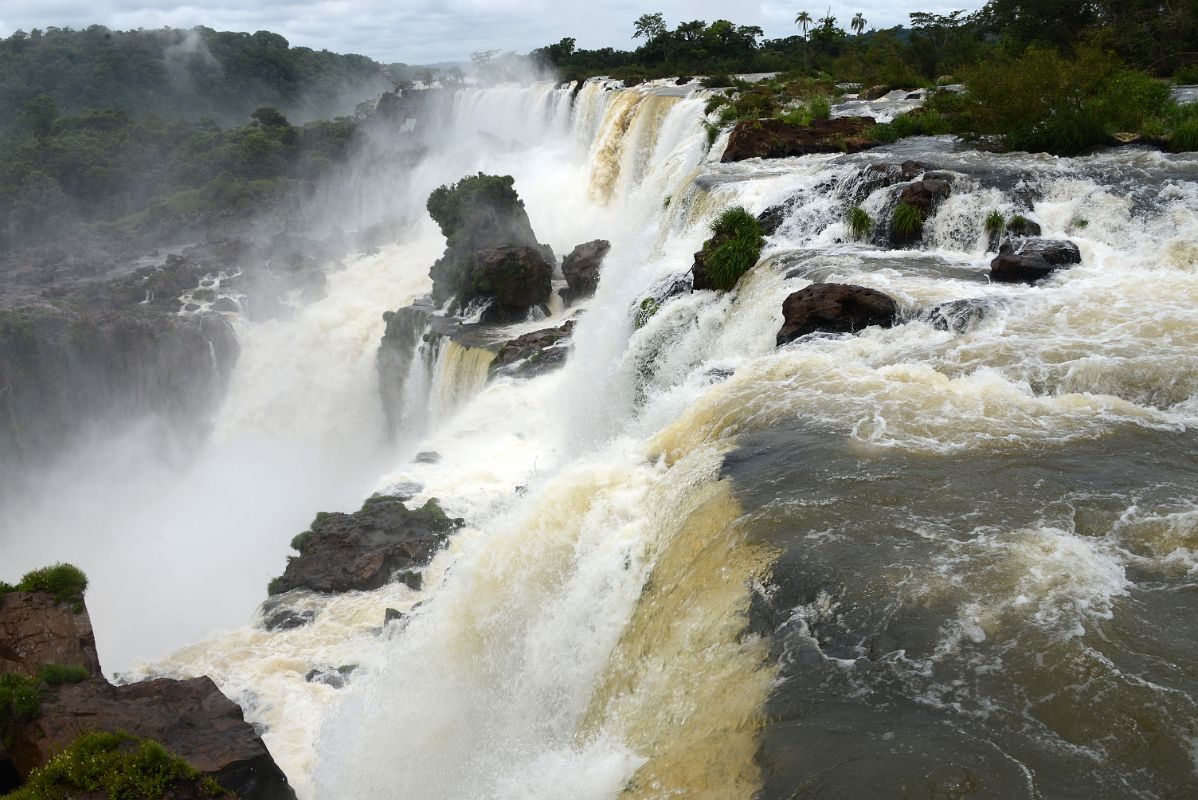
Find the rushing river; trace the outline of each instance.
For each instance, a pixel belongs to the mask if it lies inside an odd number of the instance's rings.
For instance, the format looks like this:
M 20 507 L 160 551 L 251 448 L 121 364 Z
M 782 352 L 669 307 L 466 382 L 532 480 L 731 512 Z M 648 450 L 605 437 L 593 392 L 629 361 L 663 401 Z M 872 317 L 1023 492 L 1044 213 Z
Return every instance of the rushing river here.
M 374 592 L 302 600 L 319 614 L 305 628 L 267 633 L 257 619 L 134 669 L 131 674 L 211 675 L 255 723 L 303 798 L 444 800 L 600 798 L 1178 798 L 1198 796 L 1198 159 L 1128 148 L 1074 159 L 980 153 L 946 138 L 914 139 L 860 154 L 719 164 L 724 138 L 708 146 L 702 89 L 651 84 L 622 90 L 594 81 L 582 86 L 457 91 L 441 114 L 406 132 L 432 149 L 404 174 L 358 175 L 343 191 L 406 197 L 414 221 L 401 242 L 331 275 L 328 295 L 288 321 L 243 325 L 243 355 L 215 429 L 214 449 L 263 436 L 306 444 L 296 457 L 359 465 L 322 493 L 305 491 L 324 472 L 292 466 L 304 480 L 222 488 L 240 506 L 288 504 L 289 514 L 235 523 L 252 561 L 227 591 L 261 599 L 261 575 L 281 571 L 288 538 L 330 500 L 349 510 L 370 490 L 415 484 L 468 524 L 429 567 L 420 593 L 398 584 Z M 428 290 L 427 270 L 444 243 L 419 206 L 431 188 L 478 171 L 513 175 L 537 234 L 560 254 L 593 237 L 613 242 L 596 296 L 583 304 L 566 367 L 533 379 L 485 379 L 488 357 L 456 345 L 415 370 L 408 427 L 391 448 L 353 457 L 382 431 L 373 363 L 385 311 L 408 304 Z M 683 294 L 636 330 L 631 309 L 663 279 L 687 271 L 715 215 L 732 204 L 757 212 L 786 202 L 787 218 L 735 292 Z M 956 173 L 953 192 L 929 222 L 921 248 L 900 251 L 852 241 L 843 219 L 853 203 L 883 219 L 894 190 L 862 191 L 864 167 L 913 159 Z M 775 349 L 782 299 L 814 280 L 861 284 L 897 298 L 906 324 L 849 337 L 816 337 Z M 984 218 L 988 212 L 1023 213 L 1081 248 L 1082 263 L 1035 286 L 989 284 Z M 920 316 L 944 301 L 985 298 L 987 313 L 963 332 L 941 331 Z M 359 664 L 342 690 L 303 679 L 310 668 Z M 555 324 L 578 309 L 556 309 L 553 318 L 513 327 L 512 334 Z M 407 612 L 404 623 L 381 628 L 386 607 Z M 160 507 L 153 518 L 168 529 L 178 518 Z M 437 451 L 437 463 L 415 462 L 417 451 Z M 219 561 L 201 578 L 221 585 Z

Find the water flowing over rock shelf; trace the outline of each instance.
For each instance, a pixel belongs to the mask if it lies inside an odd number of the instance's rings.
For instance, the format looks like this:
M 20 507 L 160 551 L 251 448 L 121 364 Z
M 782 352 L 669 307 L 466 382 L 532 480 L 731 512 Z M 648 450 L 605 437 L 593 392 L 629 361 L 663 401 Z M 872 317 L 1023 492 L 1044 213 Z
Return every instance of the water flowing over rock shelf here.
M 642 798 L 1171 798 L 1198 795 L 1198 598 L 1193 591 L 1198 536 L 1198 161 L 1132 142 L 1072 158 L 990 152 L 945 135 L 881 142 L 868 131 L 926 96 L 883 87 L 836 106 L 812 124 L 718 120 L 717 90 L 692 80 L 591 81 L 409 90 L 387 94 L 351 167 L 323 189 L 328 228 L 212 245 L 120 268 L 59 304 L 49 289 L 27 290 L 19 318 L 0 315 L 0 335 L 26 343 L 19 358 L 0 359 L 0 431 L 15 441 L 62 439 L 54 473 L 20 462 L 34 488 L 2 521 L 28 531 L 13 560 L 48 563 L 69 544 L 91 577 L 91 619 L 16 592 L 0 608 L 0 666 L 37 656 L 86 671 L 86 679 L 49 690 L 39 731 L 0 755 L 21 770 L 84 730 L 83 719 L 113 719 L 253 797 L 535 800 Z M 125 324 L 149 334 L 99 389 L 94 410 L 61 380 L 87 352 L 107 354 Z M 114 309 L 91 342 L 64 334 L 67 315 L 96 316 L 102 300 Z M 168 426 L 137 426 L 121 415 L 122 398 L 136 398 L 130 417 L 165 416 Z M 172 425 L 192 432 L 184 448 L 154 436 Z M 180 375 L 156 370 L 178 352 Z

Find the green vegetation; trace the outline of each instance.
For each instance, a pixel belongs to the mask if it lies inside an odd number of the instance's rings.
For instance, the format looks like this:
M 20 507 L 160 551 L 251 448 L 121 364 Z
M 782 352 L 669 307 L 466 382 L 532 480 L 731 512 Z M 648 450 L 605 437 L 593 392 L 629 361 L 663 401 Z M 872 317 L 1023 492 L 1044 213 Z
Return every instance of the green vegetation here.
M 440 228 L 451 246 L 463 231 L 463 225 L 477 209 L 484 207 L 500 209 L 524 206 L 514 189 L 514 177 L 488 175 L 481 173 L 464 178 L 455 184 L 441 186 L 432 192 L 427 201 L 427 209 Z
M 50 686 L 56 686 L 64 684 L 81 682 L 91 677 L 89 672 L 85 667 L 51 664 L 44 667 L 39 674 L 39 679 L 44 683 Z
M 36 719 L 41 709 L 42 695 L 40 681 L 17 674 L 0 675 L 0 743 L 10 744 L 13 731 L 16 725 Z
M 652 297 L 644 297 L 638 305 L 634 318 L 634 325 L 635 329 L 641 329 L 660 309 L 662 305 Z
M 756 218 L 741 206 L 726 209 L 712 224 L 713 239 L 708 243 L 714 247 L 705 254 L 705 263 L 712 282 L 720 290 L 727 291 L 732 289 L 744 273 L 757 263 L 764 241 L 760 226 Z
M 61 800 L 83 793 L 101 793 L 110 800 L 157 800 L 173 788 L 188 784 L 197 786 L 204 795 L 216 797 L 229 795 L 214 780 L 204 777 L 182 759 L 169 753 L 159 743 L 121 733 L 93 732 L 80 737 L 68 748 L 32 774 L 27 783 L 19 789 L 4 796 L 8 800 Z
M 862 240 L 869 236 L 875 224 L 871 216 L 863 209 L 859 206 L 854 206 L 847 211 L 846 220 L 853 238 L 857 240 Z
M 1007 223 L 1001 212 L 992 209 L 986 216 L 984 222 L 984 230 L 988 237 L 993 238 L 1000 236 L 1006 227 Z
M 0 597 L 12 591 L 35 592 L 46 592 L 54 595 L 55 603 L 69 603 L 77 614 L 83 612 L 83 597 L 89 582 L 85 574 L 75 566 L 63 563 L 33 570 L 25 574 L 17 585 L 0 582 Z
M 916 207 L 910 204 L 900 202 L 895 208 L 892 219 L 892 228 L 895 234 L 903 238 L 918 238 L 922 233 L 924 219 L 921 211 Z

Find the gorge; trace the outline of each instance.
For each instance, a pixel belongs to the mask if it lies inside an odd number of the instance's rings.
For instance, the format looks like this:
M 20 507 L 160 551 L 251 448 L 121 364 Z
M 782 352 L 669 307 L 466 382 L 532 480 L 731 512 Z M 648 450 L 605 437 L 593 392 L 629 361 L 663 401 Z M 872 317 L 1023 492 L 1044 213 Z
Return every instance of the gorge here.
M 187 365 L 216 371 L 170 408 L 204 432 L 175 451 L 151 420 L 89 434 L 4 513 L 5 529 L 39 532 L 4 544 L 13 571 L 67 558 L 85 569 L 101 664 L 124 679 L 209 677 L 242 708 L 300 798 L 780 798 L 800 797 L 1173 798 L 1198 791 L 1198 633 L 1193 629 L 1198 543 L 1198 158 L 1135 145 L 1071 158 L 985 151 L 949 136 L 919 136 L 853 151 L 724 160 L 731 129 L 708 134 L 710 90 L 697 81 L 590 81 L 407 92 L 387 127 L 312 202 L 313 238 L 401 219 L 390 241 L 353 248 L 322 265 L 319 293 L 288 284 L 285 314 L 254 318 L 240 288 L 202 270 L 183 294 L 212 289 L 200 304 L 230 355 Z M 447 241 L 424 207 L 434 190 L 480 173 L 510 177 L 532 230 L 525 249 L 548 244 L 554 270 L 551 295 L 489 318 L 486 299 L 446 316 L 425 299 Z M 375 493 L 431 515 L 442 546 L 402 567 L 420 578 L 322 594 L 291 581 L 265 603 L 267 580 L 283 573 L 291 537 L 335 523 L 317 512 L 354 512 Z M 740 206 L 763 222 L 761 255 L 730 291 L 691 288 L 691 269 L 718 216 Z M 822 283 L 863 287 L 891 298 L 884 323 L 780 332 L 787 298 Z M 558 258 L 606 241 L 593 297 L 568 289 Z M 1001 256 L 987 215 L 1037 224 L 1037 237 L 1012 236 Z M 896 208 L 921 203 L 918 231 L 898 232 Z M 1071 241 L 1078 258 L 1037 251 L 1031 241 Z M 903 93 L 870 105 L 878 121 L 909 102 Z M 1000 279 L 1001 258 L 1018 260 L 1015 283 Z M 852 102 L 832 108 L 833 119 L 859 115 Z M 296 624 L 266 625 L 283 608 Z

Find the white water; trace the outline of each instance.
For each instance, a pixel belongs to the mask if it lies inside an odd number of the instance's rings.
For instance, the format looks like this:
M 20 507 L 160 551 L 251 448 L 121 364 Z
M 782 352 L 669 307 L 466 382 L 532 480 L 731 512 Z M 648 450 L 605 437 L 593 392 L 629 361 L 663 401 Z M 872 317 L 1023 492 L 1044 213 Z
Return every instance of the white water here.
M 818 188 L 832 178 L 850 182 L 867 159 L 820 157 L 723 165 L 708 151 L 700 97 L 651 86 L 613 92 L 593 81 L 570 106 L 568 90 L 464 90 L 454 100 L 451 128 L 425 132 L 442 144 L 396 188 L 414 203 L 433 187 L 475 171 L 513 174 L 537 235 L 559 253 L 598 236 L 613 241 L 598 292 L 579 321 L 568 366 L 532 381 L 500 379 L 480 387 L 476 370 L 443 360 L 428 389 L 435 401 L 426 435 L 389 453 L 370 449 L 380 425 L 372 371 L 383 310 L 402 306 L 427 288 L 426 271 L 442 244 L 426 219 L 404 241 L 331 277 L 330 294 L 289 321 L 251 325 L 240 331 L 244 352 L 210 451 L 179 477 L 170 473 L 156 490 L 137 483 L 104 514 L 78 513 L 108 543 L 127 537 L 151 548 L 131 578 L 126 548 L 115 562 L 80 558 L 97 583 L 90 597 L 101 643 L 123 664 L 158 622 L 182 622 L 170 645 L 198 639 L 197 621 L 233 625 L 261 598 L 266 576 L 281 570 L 287 540 L 319 509 L 351 508 L 372 489 L 413 482 L 469 524 L 428 569 L 421 593 L 398 586 L 321 601 L 315 624 L 281 634 L 243 627 L 179 651 L 138 674 L 210 675 L 266 729 L 267 743 L 304 798 L 612 798 L 632 782 L 634 797 L 689 786 L 710 769 L 730 778 L 712 797 L 749 797 L 755 782 L 751 732 L 770 680 L 753 641 L 740 642 L 738 615 L 760 558 L 737 549 L 735 506 L 715 480 L 722 455 L 741 433 L 800 423 L 830 427 L 860 446 L 944 452 L 1097 436 L 1125 425 L 1176 431 L 1196 423 L 1198 375 L 1198 167 L 1182 158 L 1128 152 L 1058 163 L 1014 156 L 941 155 L 966 167 L 986 159 L 1040 169 L 1045 195 L 1031 211 L 1048 236 L 1067 234 L 1081 245 L 1084 263 L 1035 288 L 987 285 L 981 220 L 989 209 L 1014 210 L 1004 192 L 962 183 L 929 226 L 930 249 L 916 257 L 845 242 L 844 199 Z M 1028 605 L 1049 624 L 1084 625 L 1079 596 L 1100 614 L 1125 587 L 1119 553 L 1082 544 L 1066 530 L 1020 531 L 978 543 L 1008 583 L 1005 593 L 960 622 L 964 635 L 977 635 L 995 614 Z M 957 298 L 990 297 L 1007 303 L 967 334 L 946 334 L 920 322 L 774 350 L 781 300 L 811 279 L 854 282 L 889 292 L 909 311 Z M 687 270 L 713 216 L 729 204 L 756 212 L 793 196 L 800 198 L 758 266 L 732 295 L 698 293 L 673 300 L 637 332 L 628 311 L 658 279 Z M 1145 212 L 1088 176 L 1167 167 L 1190 177 L 1160 182 Z M 700 553 L 720 542 L 719 569 L 697 559 L 677 585 L 699 591 L 676 605 L 643 589 L 652 574 L 656 592 L 687 544 Z M 309 668 L 345 663 L 364 667 L 345 691 L 303 681 Z M 405 623 L 379 631 L 386 606 L 409 611 L 424 601 Z M 885 213 L 885 191 L 862 203 L 875 216 Z M 710 741 L 687 763 L 680 742 Z M 411 463 L 417 450 L 437 451 L 439 463 Z M 40 545 L 22 559 L 43 562 L 54 548 Z M 178 600 L 145 609 L 146 596 Z M 196 596 L 219 606 L 195 613 Z M 380 190 L 363 174 L 363 195 Z

